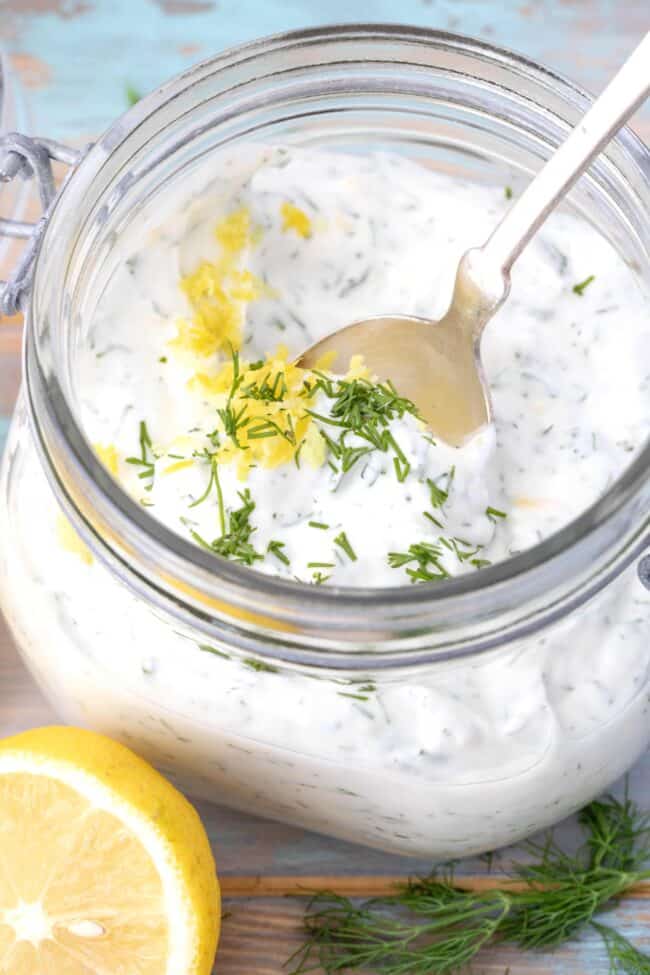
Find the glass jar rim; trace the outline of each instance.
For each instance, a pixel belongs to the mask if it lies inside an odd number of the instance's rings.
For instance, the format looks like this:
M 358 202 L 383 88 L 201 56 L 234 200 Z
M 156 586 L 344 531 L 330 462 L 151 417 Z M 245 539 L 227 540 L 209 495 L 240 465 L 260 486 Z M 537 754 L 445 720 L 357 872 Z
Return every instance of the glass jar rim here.
M 335 620 L 338 640 L 348 625 L 354 630 L 358 647 L 376 646 L 377 635 L 396 625 L 412 639 L 425 628 L 430 632 L 442 620 L 459 621 L 470 612 L 500 606 L 507 586 L 525 583 L 521 597 L 530 606 L 562 578 L 568 584 L 581 572 L 590 581 L 549 606 L 538 607 L 518 623 L 514 636 L 536 627 L 597 591 L 636 557 L 648 542 L 644 529 L 604 568 L 602 556 L 627 512 L 634 509 L 649 483 L 650 447 L 648 443 L 603 496 L 565 527 L 528 550 L 478 572 L 433 585 L 369 588 L 316 586 L 266 575 L 209 554 L 169 529 L 138 505 L 103 469 L 76 420 L 74 410 L 63 393 L 33 397 L 36 385 L 52 393 L 31 326 L 26 342 L 26 371 L 29 399 L 41 454 L 64 506 L 82 535 L 105 547 L 107 542 L 88 506 L 130 528 L 128 545 L 103 557 L 111 565 L 133 561 L 150 566 L 163 556 L 168 556 L 166 581 L 176 590 L 171 601 L 206 616 L 206 633 L 215 621 L 224 622 L 222 601 L 239 609 L 238 625 L 257 635 L 280 622 L 282 630 L 311 613 L 314 619 L 307 629 L 312 648 L 317 645 L 329 652 L 324 636 Z M 236 64 L 255 61 L 272 50 L 302 48 L 340 40 L 405 42 L 465 53 L 512 68 L 560 94 L 576 109 L 584 112 L 591 98 L 573 83 L 526 58 L 490 44 L 447 32 L 399 25 L 364 24 L 328 26 L 288 32 L 235 47 L 202 62 L 159 87 L 113 124 L 82 160 L 55 205 L 40 248 L 57 247 L 56 234 L 62 232 L 61 216 L 75 187 L 91 182 L 111 153 L 149 118 L 203 77 Z M 630 129 L 622 130 L 615 142 L 639 169 L 650 166 L 650 152 Z M 28 314 L 31 321 L 38 318 L 42 283 L 38 260 Z M 152 573 L 136 569 L 142 591 L 151 596 Z M 422 660 L 422 647 L 400 654 L 400 662 Z M 54 464 L 51 457 L 62 446 L 68 457 L 64 465 Z M 473 653 L 494 645 L 484 638 L 464 652 Z M 251 619 L 242 621 L 240 613 L 250 611 Z M 76 477 L 80 491 L 70 487 Z M 598 573 L 589 571 L 600 560 Z M 560 559 L 566 563 L 558 575 Z M 169 599 L 160 600 L 168 609 Z

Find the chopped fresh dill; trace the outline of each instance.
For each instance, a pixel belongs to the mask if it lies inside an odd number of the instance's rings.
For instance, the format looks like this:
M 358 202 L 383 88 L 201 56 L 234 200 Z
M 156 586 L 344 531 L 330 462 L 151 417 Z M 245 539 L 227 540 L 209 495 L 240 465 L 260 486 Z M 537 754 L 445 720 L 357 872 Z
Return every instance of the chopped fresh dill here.
M 137 478 L 149 481 L 145 486 L 145 490 L 152 491 L 155 468 L 155 458 L 151 438 L 145 421 L 140 421 L 139 428 L 139 436 L 140 456 L 126 457 L 126 463 L 142 468 Z
M 334 568 L 336 563 L 321 562 L 307 562 L 307 568 Z
M 339 440 L 341 468 L 342 473 L 346 473 L 351 470 L 358 460 L 365 455 L 371 452 L 372 447 L 352 447 L 345 445 L 344 440 L 345 434 L 343 434 Z
M 431 521 L 438 529 L 443 529 L 443 524 L 435 516 L 428 512 L 423 512 L 424 517 Z
M 254 382 L 242 387 L 240 395 L 244 398 L 267 402 L 279 402 L 284 399 L 288 391 L 284 371 L 278 371 L 272 379 L 270 372 L 259 382 Z M 256 364 L 248 370 L 252 370 Z
M 406 553 L 388 552 L 388 562 L 391 568 L 404 568 L 413 583 L 422 582 L 440 581 L 449 578 L 449 574 L 440 561 L 442 557 L 442 551 L 438 545 L 427 542 L 418 542 L 410 545 Z
M 340 547 L 346 554 L 351 561 L 357 561 L 357 556 L 349 541 L 345 532 L 341 531 L 334 539 L 334 543 Z
M 399 456 L 395 456 L 393 462 L 398 482 L 403 483 L 410 472 L 411 467 L 410 463 L 401 460 Z
M 579 296 L 583 296 L 584 292 L 589 285 L 595 280 L 595 275 L 591 274 L 582 281 L 574 285 L 572 289 L 573 293 Z
M 323 575 L 320 571 L 313 572 L 312 580 L 314 584 L 319 585 L 323 584 L 329 580 L 330 576 Z
M 305 942 L 288 961 L 292 975 L 319 969 L 328 975 L 359 970 L 381 971 L 385 975 L 450 975 L 468 970 L 481 948 L 491 943 L 508 943 L 529 950 L 553 949 L 592 926 L 604 940 L 612 975 L 650 975 L 650 958 L 633 946 L 624 936 L 596 920 L 601 909 L 635 885 L 650 878 L 650 870 L 644 868 L 649 856 L 650 819 L 626 797 L 622 800 L 609 797 L 591 803 L 579 816 L 585 842 L 576 855 L 570 855 L 559 847 L 551 833 L 544 843 L 526 845 L 536 862 L 516 866 L 503 885 L 481 890 L 456 887 L 453 872 L 437 873 L 410 881 L 391 895 L 361 903 L 328 891 L 309 898 L 305 918 Z
M 492 564 L 491 560 L 483 558 L 470 558 L 470 563 L 474 568 L 479 569 L 487 567 Z
M 265 662 L 252 658 L 246 658 L 241 662 L 246 666 L 257 672 L 278 673 L 278 668 Z
M 199 649 L 203 651 L 217 656 L 226 659 L 231 659 L 228 654 L 209 645 L 205 644 L 198 644 Z
M 366 702 L 370 699 L 365 695 L 339 691 L 337 694 L 343 697 L 364 702 Z
M 238 438 L 238 432 L 250 423 L 250 417 L 247 417 L 247 409 L 244 405 L 237 411 L 229 402 L 226 406 L 218 409 L 217 413 L 222 422 L 225 433 L 239 449 L 245 449 L 240 442 Z
M 320 431 L 333 457 L 340 462 L 341 473 L 347 473 L 361 457 L 375 450 L 385 453 L 391 451 L 395 454 L 394 468 L 399 481 L 403 483 L 411 467 L 388 427 L 391 421 L 402 418 L 407 414 L 419 417 L 416 406 L 409 400 L 398 395 L 391 382 L 374 383 L 364 379 L 343 380 L 333 378 L 315 369 L 312 374 L 316 379 L 306 381 L 303 388 L 304 398 L 311 399 L 321 391 L 331 402 L 329 416 L 308 408 L 307 413 L 322 424 L 340 429 L 338 441 L 321 429 Z M 353 434 L 367 442 L 369 446 L 354 446 L 346 444 L 347 434 Z
M 283 550 L 285 546 L 285 543 L 273 540 L 268 543 L 267 552 L 274 555 L 281 562 L 288 566 L 290 565 L 290 560 Z
M 504 189 L 504 195 L 507 200 L 509 200 L 513 198 L 513 190 L 511 186 L 507 185 Z
M 166 364 L 168 362 L 168 358 L 165 356 L 161 356 L 160 358 L 159 356 L 158 362 L 162 364 Z
M 486 515 L 491 521 L 495 522 L 500 519 L 504 519 L 507 517 L 506 513 L 502 511 L 491 506 L 487 506 L 485 513 Z
M 327 530 L 331 527 L 329 525 L 321 522 L 309 521 L 308 524 L 311 527 L 323 530 Z
M 254 426 L 248 426 L 247 435 L 249 439 L 261 439 L 278 435 L 286 439 L 288 443 L 295 446 L 296 442 L 295 433 L 290 414 L 287 413 L 287 427 L 283 430 L 278 423 L 268 417 L 264 417 L 257 420 Z
M 432 479 L 427 479 L 427 484 L 429 488 L 432 507 L 436 508 L 440 508 L 445 504 L 448 499 L 450 491 L 455 475 L 455 466 L 452 466 L 449 471 L 442 475 L 439 479 L 446 478 L 444 489 Z
M 226 515 L 218 477 L 218 464 L 214 462 L 212 468 L 212 472 L 217 491 L 222 532 L 220 536 L 211 542 L 207 541 L 194 530 L 190 529 L 191 536 L 202 547 L 232 561 L 251 566 L 256 561 L 263 559 L 263 555 L 256 551 L 249 540 L 256 529 L 250 524 L 250 516 L 255 508 L 255 503 L 251 497 L 249 489 L 238 492 L 242 507 L 229 511 Z
M 224 501 L 220 482 L 219 478 L 218 463 L 216 456 L 206 451 L 202 454 L 196 454 L 194 455 L 208 460 L 210 464 L 210 477 L 205 492 L 188 507 L 193 508 L 204 502 L 210 494 L 213 486 L 216 488 L 220 528 L 222 537 L 226 531 L 226 523 Z

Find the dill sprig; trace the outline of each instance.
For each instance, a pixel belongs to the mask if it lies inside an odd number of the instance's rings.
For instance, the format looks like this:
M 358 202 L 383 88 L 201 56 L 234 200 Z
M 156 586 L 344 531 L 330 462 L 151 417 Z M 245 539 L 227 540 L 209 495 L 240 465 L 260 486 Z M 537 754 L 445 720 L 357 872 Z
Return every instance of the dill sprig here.
M 358 904 L 334 893 L 319 892 L 309 900 L 305 917 L 306 941 L 289 961 L 293 975 L 321 968 L 326 975 L 368 967 L 385 975 L 450 975 L 464 969 L 484 946 L 493 942 L 508 942 L 525 949 L 555 948 L 591 925 L 602 936 L 608 953 L 612 975 L 650 975 L 650 958 L 631 945 L 624 937 L 595 919 L 600 909 L 634 885 L 650 877 L 650 870 L 644 869 L 649 855 L 650 821 L 627 796 L 621 801 L 610 796 L 592 803 L 578 817 L 585 834 L 584 846 L 575 856 L 562 851 L 551 834 L 543 844 L 528 844 L 528 849 L 539 858 L 534 863 L 516 866 L 501 888 L 476 892 L 455 887 L 453 874 L 435 874 L 411 881 L 392 895 Z
M 140 420 L 139 429 L 139 437 L 140 455 L 128 457 L 125 459 L 128 464 L 142 468 L 137 477 L 148 482 L 144 487 L 147 492 L 152 490 L 155 471 L 155 456 L 153 452 L 153 446 L 146 422 Z
M 591 926 L 602 936 L 608 955 L 610 967 L 609 975 L 650 975 L 650 956 L 644 954 L 632 945 L 628 939 L 610 927 L 593 921 Z

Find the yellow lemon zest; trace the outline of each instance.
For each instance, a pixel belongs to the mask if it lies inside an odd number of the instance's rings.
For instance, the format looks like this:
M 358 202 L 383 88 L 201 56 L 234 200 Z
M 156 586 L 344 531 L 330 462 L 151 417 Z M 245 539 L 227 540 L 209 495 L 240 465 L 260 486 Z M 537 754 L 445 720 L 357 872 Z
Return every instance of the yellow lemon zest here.
M 250 244 L 252 235 L 252 224 L 250 212 L 246 207 L 242 206 L 227 216 L 216 225 L 215 232 L 215 237 L 220 244 L 225 254 L 236 255 L 240 253 Z
M 312 235 L 312 224 L 308 215 L 300 208 L 289 202 L 283 202 L 280 207 L 280 211 L 282 218 L 282 227 L 283 231 L 293 230 L 301 237 L 305 239 Z
M 57 540 L 64 550 L 79 557 L 86 565 L 91 565 L 94 560 L 92 554 L 88 548 L 77 533 L 72 525 L 62 511 L 57 512 L 56 527 Z
M 361 379 L 369 381 L 374 379 L 365 363 L 364 356 L 360 354 L 356 354 L 351 357 L 348 371 L 345 377 L 347 381 L 351 381 L 355 379 Z
M 326 371 L 330 369 L 336 359 L 337 355 L 336 350 L 331 350 L 322 354 L 316 361 L 314 368 L 321 371 Z
M 57 514 L 55 530 L 58 542 L 64 550 L 79 557 L 86 565 L 91 565 L 94 560 L 92 553 L 80 537 L 71 523 L 61 510 Z M 112 445 L 93 444 L 93 448 L 98 458 L 114 477 L 118 477 L 119 465 L 119 460 L 116 448 Z
M 118 454 L 116 448 L 112 445 L 106 445 L 96 444 L 92 447 L 99 459 L 113 476 L 117 477 L 119 468 Z
M 241 344 L 241 333 L 244 317 L 242 303 L 256 300 L 266 294 L 268 289 L 252 272 L 239 266 L 244 254 L 255 242 L 257 235 L 248 210 L 242 207 L 221 220 L 215 228 L 215 236 L 222 252 L 216 261 L 202 261 L 194 271 L 181 279 L 180 286 L 192 308 L 192 319 L 181 318 L 177 323 L 177 335 L 169 344 L 174 347 L 205 357 L 225 347 L 239 348 Z
M 239 379 L 235 392 L 230 395 L 234 379 L 234 364 L 232 360 L 225 362 L 216 374 L 198 373 L 189 381 L 190 388 L 214 398 L 217 409 L 229 406 L 236 414 L 243 409 L 246 422 L 237 431 L 238 446 L 231 438 L 224 438 L 216 456 L 220 464 L 234 463 L 238 479 L 246 480 L 252 466 L 272 468 L 294 461 L 296 457 L 314 467 L 320 467 L 326 460 L 326 446 L 308 410 L 309 403 L 302 394 L 305 382 L 312 373 L 289 361 L 289 349 L 281 344 L 258 368 L 252 368 L 250 363 L 242 360 L 238 363 Z
M 173 463 L 162 471 L 162 474 L 165 475 L 171 474 L 190 467 L 194 464 L 194 459 L 186 459 L 184 460 L 180 460 L 174 463 Z

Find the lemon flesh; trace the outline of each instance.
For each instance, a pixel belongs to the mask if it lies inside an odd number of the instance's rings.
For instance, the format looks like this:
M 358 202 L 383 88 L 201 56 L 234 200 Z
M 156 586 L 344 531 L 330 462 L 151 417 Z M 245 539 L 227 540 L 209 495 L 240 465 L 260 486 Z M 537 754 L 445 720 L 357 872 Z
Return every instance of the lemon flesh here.
M 0 742 L 0 975 L 209 975 L 217 945 L 220 920 L 220 900 L 214 864 L 206 834 L 194 809 L 162 776 L 126 748 L 98 734 L 71 728 L 44 728 Z

